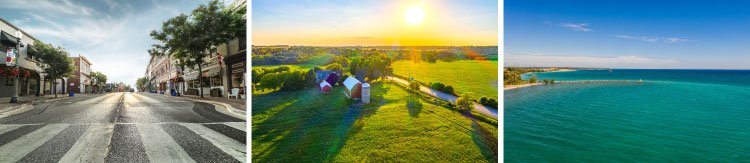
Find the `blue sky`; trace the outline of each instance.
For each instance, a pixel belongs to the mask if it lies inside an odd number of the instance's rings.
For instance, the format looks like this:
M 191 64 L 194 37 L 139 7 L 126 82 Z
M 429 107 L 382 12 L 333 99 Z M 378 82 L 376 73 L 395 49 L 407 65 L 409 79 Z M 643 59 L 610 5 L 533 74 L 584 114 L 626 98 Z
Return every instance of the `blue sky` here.
M 661 1 L 657 2 L 647 1 L 583 1 L 531 0 L 506 0 L 504 6 L 505 64 L 514 66 L 564 66 L 587 67 L 638 68 L 679 68 L 702 69 L 750 69 L 750 9 L 750 1 Z
M 326 1 L 318 0 L 283 1 L 271 0 L 254 0 L 252 4 L 252 27 L 253 45 L 320 45 L 325 46 L 348 45 L 491 45 L 497 45 L 498 25 L 498 1 L 488 0 L 392 0 L 388 1 L 376 0 L 330 0 Z M 406 23 L 404 18 L 408 9 L 416 6 L 424 10 L 424 21 L 416 25 Z
M 73 56 L 83 55 L 93 63 L 92 67 L 93 71 L 100 71 L 107 75 L 109 82 L 122 82 L 133 85 L 138 77 L 143 76 L 150 57 L 146 51 L 155 41 L 148 36 L 150 31 L 161 27 L 162 22 L 181 13 L 188 13 L 199 5 L 208 2 L 204 0 L 119 0 L 85 1 L 63 0 L 38 0 L 30 1 L 8 0 L 0 0 L 0 16 L 14 24 L 41 41 L 55 45 L 64 45 Z

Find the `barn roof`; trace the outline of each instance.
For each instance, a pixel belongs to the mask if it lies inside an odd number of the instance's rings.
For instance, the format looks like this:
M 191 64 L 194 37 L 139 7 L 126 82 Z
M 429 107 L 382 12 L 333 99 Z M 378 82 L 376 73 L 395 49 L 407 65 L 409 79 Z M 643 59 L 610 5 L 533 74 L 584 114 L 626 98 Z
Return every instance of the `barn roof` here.
M 332 86 L 328 83 L 329 82 L 324 81 L 320 82 L 320 85 L 319 85 L 321 88 L 325 86 L 330 86 L 328 87 Z
M 355 86 L 358 84 L 362 83 L 361 82 L 353 77 L 349 76 L 343 83 L 345 87 L 349 90 L 350 90 Z

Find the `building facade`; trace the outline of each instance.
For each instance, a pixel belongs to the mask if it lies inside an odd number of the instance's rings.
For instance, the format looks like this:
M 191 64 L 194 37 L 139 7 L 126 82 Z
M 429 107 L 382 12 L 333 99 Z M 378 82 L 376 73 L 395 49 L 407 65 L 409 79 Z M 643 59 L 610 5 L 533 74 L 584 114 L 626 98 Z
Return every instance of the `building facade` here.
M 152 56 L 147 69 L 147 73 L 149 81 L 146 85 L 149 92 L 164 93 L 169 93 L 176 88 L 175 84 L 172 80 L 175 75 L 176 77 L 175 71 L 176 72 L 175 64 L 169 56 Z
M 79 55 L 78 57 L 72 57 L 76 69 L 73 77 L 69 79 L 70 85 L 69 90 L 77 93 L 90 93 L 93 91 L 92 82 L 91 75 L 90 77 L 91 71 L 91 67 L 92 63 L 88 59 L 83 56 Z
M 210 53 L 203 59 L 205 63 L 201 65 L 201 71 L 198 70 L 198 65 L 190 68 L 179 67 L 177 60 L 162 56 L 152 56 L 145 73 L 149 80 L 145 85 L 147 92 L 167 93 L 174 91 L 180 94 L 212 96 L 215 97 L 227 97 L 232 89 L 240 89 L 239 97 L 245 98 L 247 66 L 247 46 L 245 33 L 238 38 L 215 47 L 216 51 Z M 237 0 L 230 4 L 233 7 L 246 6 L 246 0 Z M 199 74 L 203 77 L 202 84 L 199 78 Z
M 63 79 L 49 80 L 48 78 L 45 82 L 45 75 L 39 65 L 40 61 L 36 52 L 33 47 L 34 42 L 39 40 L 15 26 L 5 19 L 0 18 L 0 50 L 2 50 L 5 58 L 9 54 L 16 55 L 15 60 L 18 64 L 18 70 L 14 66 L 3 61 L 0 65 L 0 97 L 11 97 L 17 88 L 18 96 L 36 95 L 37 96 L 52 93 L 52 83 L 58 83 L 58 87 L 63 88 L 60 84 L 66 81 Z M 58 89 L 57 93 L 65 92 L 64 89 Z M 15 83 L 16 78 L 18 79 L 18 87 Z

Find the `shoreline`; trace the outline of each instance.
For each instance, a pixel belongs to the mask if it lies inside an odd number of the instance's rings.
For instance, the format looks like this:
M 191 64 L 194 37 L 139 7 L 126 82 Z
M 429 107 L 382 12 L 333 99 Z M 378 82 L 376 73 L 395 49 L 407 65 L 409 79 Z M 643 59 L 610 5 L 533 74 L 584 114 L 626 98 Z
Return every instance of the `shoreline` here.
M 555 84 L 587 84 L 606 83 L 637 83 L 642 84 L 646 82 L 647 81 L 639 80 L 574 80 L 570 81 L 555 81 Z M 538 82 L 536 83 L 527 83 L 515 85 L 504 85 L 504 90 L 509 90 L 528 87 L 542 85 L 546 85 L 543 83 Z
M 525 84 L 511 85 L 504 85 L 504 90 L 509 90 L 521 88 L 533 86 L 542 85 L 545 83 L 523 83 Z

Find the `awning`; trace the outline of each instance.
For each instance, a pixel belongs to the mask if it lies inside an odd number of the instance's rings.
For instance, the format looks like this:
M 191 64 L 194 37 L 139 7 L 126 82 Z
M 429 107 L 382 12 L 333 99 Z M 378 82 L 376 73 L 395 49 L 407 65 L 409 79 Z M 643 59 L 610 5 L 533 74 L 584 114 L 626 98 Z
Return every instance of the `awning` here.
M 3 31 L 0 35 L 0 44 L 8 46 L 16 46 L 17 44 L 18 38 L 10 34 Z
M 222 68 L 217 65 L 215 66 L 211 66 L 207 68 L 203 69 L 203 73 L 202 77 L 211 77 L 220 74 L 221 69 Z M 198 71 L 193 71 L 186 73 L 184 76 L 184 80 L 194 80 L 198 78 Z M 196 68 L 195 70 L 197 70 Z
M 193 72 L 188 73 L 184 75 L 184 79 L 187 81 L 191 80 L 195 80 L 196 79 L 198 75 L 197 71 L 193 71 Z
M 219 66 L 213 66 L 208 68 L 206 69 L 208 70 L 204 70 L 203 76 L 206 77 L 210 77 L 218 75 L 220 73 L 221 69 Z

